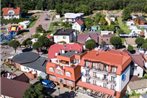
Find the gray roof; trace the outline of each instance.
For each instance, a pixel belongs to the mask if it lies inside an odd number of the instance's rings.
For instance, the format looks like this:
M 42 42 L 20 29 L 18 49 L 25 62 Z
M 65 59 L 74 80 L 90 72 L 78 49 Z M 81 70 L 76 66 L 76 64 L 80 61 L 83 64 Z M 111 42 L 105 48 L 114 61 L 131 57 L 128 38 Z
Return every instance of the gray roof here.
M 35 61 L 40 57 L 39 54 L 32 52 L 25 52 L 18 54 L 13 57 L 12 60 L 13 61 L 17 63 L 22 64 L 33 62 Z
M 23 64 L 23 65 L 28 67 L 31 68 L 44 72 L 46 72 L 46 58 L 42 57 L 38 58 L 36 61 L 29 63 Z
M 72 57 L 74 55 L 79 53 L 76 53 L 76 51 L 69 51 L 63 54 L 60 54 L 60 55 L 68 57 Z
M 71 29 L 58 29 L 54 35 L 68 35 L 72 34 L 75 30 Z
M 147 88 L 147 79 L 140 79 L 142 80 L 132 81 L 127 85 L 129 86 L 131 90 L 135 90 L 145 88 Z
M 46 65 L 46 58 L 39 56 L 39 54 L 32 52 L 25 52 L 18 54 L 12 58 L 12 61 L 16 63 L 20 64 L 24 66 L 26 66 L 30 68 L 31 68 L 44 72 L 46 72 L 45 67 L 46 69 L 45 63 Z

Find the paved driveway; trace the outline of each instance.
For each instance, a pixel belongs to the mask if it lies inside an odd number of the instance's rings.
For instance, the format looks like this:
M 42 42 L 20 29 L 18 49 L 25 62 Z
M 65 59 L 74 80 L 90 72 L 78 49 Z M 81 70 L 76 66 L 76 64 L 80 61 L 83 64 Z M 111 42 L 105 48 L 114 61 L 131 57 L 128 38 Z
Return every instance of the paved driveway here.
M 45 11 L 41 13 L 40 12 L 39 17 L 35 24 L 32 28 L 29 28 L 29 32 L 24 35 L 23 37 L 17 39 L 20 41 L 21 44 L 25 39 L 29 38 L 36 33 L 36 29 L 39 25 L 43 25 L 41 26 L 47 31 L 50 24 L 52 20 L 51 19 L 53 17 L 48 17 L 51 18 L 49 20 L 45 20 L 46 16 L 49 15 L 50 16 L 50 13 L 47 11 Z

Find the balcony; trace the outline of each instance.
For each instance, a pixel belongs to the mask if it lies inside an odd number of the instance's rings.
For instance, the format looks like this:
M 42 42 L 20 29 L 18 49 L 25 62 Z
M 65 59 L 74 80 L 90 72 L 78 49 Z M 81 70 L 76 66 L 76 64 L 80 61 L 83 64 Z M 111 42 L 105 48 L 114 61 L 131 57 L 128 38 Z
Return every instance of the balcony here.
M 88 83 L 80 81 L 76 84 L 81 87 L 82 87 L 93 90 L 94 91 L 100 92 L 114 96 L 115 92 L 114 90 L 109 89 L 95 85 Z

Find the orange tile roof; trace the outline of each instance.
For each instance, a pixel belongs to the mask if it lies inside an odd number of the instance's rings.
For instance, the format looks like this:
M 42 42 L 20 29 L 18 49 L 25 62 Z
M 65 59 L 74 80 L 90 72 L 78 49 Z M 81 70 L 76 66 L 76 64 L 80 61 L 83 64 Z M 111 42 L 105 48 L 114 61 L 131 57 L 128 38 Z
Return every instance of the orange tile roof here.
M 127 52 L 120 51 L 116 50 L 110 50 L 106 51 L 100 50 L 91 50 L 93 51 L 89 51 L 83 56 L 82 60 L 86 60 L 99 62 L 107 64 L 111 66 L 115 66 L 118 67 L 118 74 L 120 74 L 128 65 L 131 61 L 131 57 L 129 56 Z
M 2 9 L 3 13 L 3 17 L 4 16 L 8 15 L 8 11 L 11 10 L 13 10 L 15 13 L 15 15 L 19 15 L 20 13 L 20 8 L 18 7 L 16 8 L 4 8 Z

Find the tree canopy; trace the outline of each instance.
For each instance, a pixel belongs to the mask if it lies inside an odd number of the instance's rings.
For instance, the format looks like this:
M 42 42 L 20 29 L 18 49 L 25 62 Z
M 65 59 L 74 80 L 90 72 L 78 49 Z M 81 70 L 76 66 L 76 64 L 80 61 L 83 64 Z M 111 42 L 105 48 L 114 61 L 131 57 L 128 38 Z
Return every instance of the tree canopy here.
M 143 43 L 141 47 L 145 50 L 143 51 L 147 51 L 147 43 Z
M 44 88 L 41 83 L 36 83 L 38 84 L 31 85 L 30 88 L 28 88 L 25 92 L 23 96 L 23 98 L 45 98 L 46 95 L 43 91 Z M 48 96 L 47 94 L 48 98 L 52 98 L 49 94 Z
M 65 14 L 63 13 L 70 12 L 84 12 L 86 14 L 91 14 L 93 10 L 115 10 L 124 9 L 126 8 L 133 12 L 147 12 L 147 0 L 26 0 L 3 0 L 2 4 L 1 5 L 2 9 L 4 7 L 8 7 L 8 5 L 15 6 L 19 6 L 22 10 L 23 12 L 27 12 L 29 10 L 43 10 L 47 9 L 48 10 L 52 9 L 56 9 L 58 13 Z
M 111 36 L 110 42 L 116 49 L 120 48 L 122 45 L 122 41 L 120 37 L 114 36 L 112 38 Z
M 85 44 L 86 48 L 86 49 L 91 50 L 95 48 L 96 47 L 96 43 L 95 40 L 91 39 L 89 40 L 87 40 Z
M 16 49 L 20 46 L 20 42 L 16 40 L 12 40 L 9 42 L 9 46 L 14 48 L 14 49 L 16 53 Z
M 144 38 L 140 37 L 138 37 L 139 38 L 136 38 L 135 42 L 139 48 L 140 47 L 141 47 L 144 42 Z

